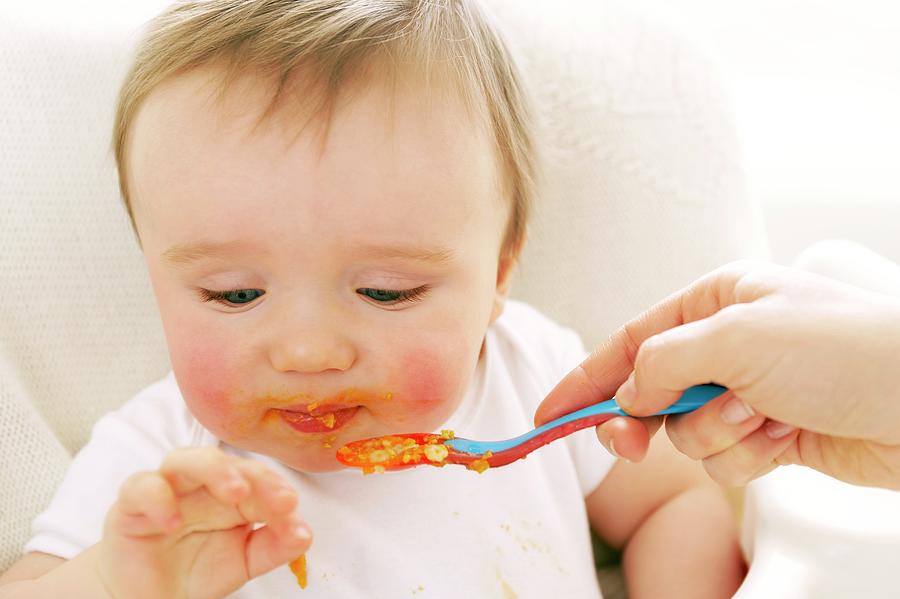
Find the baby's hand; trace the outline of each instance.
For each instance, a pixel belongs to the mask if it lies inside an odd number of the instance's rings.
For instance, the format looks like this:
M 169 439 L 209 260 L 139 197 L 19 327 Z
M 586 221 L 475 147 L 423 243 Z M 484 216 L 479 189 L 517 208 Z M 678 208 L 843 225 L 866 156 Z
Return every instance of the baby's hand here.
M 248 581 L 305 553 L 311 542 L 311 532 L 294 511 L 297 504 L 297 493 L 278 475 L 260 462 L 227 456 L 216 448 L 177 449 L 167 456 L 158 472 L 139 472 L 123 482 L 118 499 L 108 512 L 98 557 L 98 573 L 109 594 L 116 599 L 201 598 L 222 598 L 235 591 Z M 266 523 L 263 527 L 253 530 L 253 523 Z

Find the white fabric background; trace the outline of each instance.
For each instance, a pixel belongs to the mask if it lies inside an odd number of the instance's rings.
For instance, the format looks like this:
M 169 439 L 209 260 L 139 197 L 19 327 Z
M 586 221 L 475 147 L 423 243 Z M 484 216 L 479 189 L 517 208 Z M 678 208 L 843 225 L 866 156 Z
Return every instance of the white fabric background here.
M 85 442 L 92 422 L 168 370 L 164 342 L 141 258 L 118 198 L 114 167 L 108 144 L 115 95 L 139 23 L 115 13 L 117 3 L 77 4 L 46 0 L 39 16 L 0 4 L 0 288 L 5 292 L 0 326 L 0 570 L 16 560 L 33 516 L 47 504 L 74 450 Z M 536 98 L 547 165 L 545 186 L 514 294 L 578 331 L 590 348 L 630 316 L 706 270 L 733 258 L 766 255 L 758 210 L 745 196 L 728 106 L 707 63 L 684 42 L 612 1 L 490 0 L 490 4 L 520 55 L 523 69 Z

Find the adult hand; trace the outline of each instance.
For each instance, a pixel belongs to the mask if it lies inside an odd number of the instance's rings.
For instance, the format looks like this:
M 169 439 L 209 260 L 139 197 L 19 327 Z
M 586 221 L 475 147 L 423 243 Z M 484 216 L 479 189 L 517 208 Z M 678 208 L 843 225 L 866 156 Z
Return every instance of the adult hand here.
M 535 413 L 536 425 L 586 405 L 615 396 L 624 410 L 637 417 L 645 417 L 673 403 L 688 386 L 715 381 L 731 390 L 693 413 L 668 417 L 665 427 L 674 445 L 686 455 L 702 461 L 708 473 L 721 484 L 741 485 L 781 464 L 802 464 L 851 483 L 900 489 L 900 301 L 802 271 L 762 263 L 736 262 L 715 270 L 626 324 L 556 386 Z M 642 459 L 661 418 L 616 418 L 597 428 L 598 439 L 613 453 L 635 461 Z

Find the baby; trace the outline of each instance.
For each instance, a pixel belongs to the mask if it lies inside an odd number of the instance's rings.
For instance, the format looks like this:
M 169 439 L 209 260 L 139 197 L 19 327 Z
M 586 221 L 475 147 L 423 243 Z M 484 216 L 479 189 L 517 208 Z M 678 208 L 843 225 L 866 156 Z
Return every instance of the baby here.
M 36 518 L 24 558 L 3 576 L 0 597 L 220 598 L 323 597 L 448 597 L 495 598 L 598 597 L 588 524 L 613 547 L 624 548 L 623 566 L 631 597 L 727 597 L 737 588 L 744 572 L 729 507 L 699 466 L 674 452 L 661 434 L 641 465 L 614 460 L 587 430 L 550 445 L 519 462 L 479 474 L 456 466 L 368 476 L 340 467 L 335 452 L 346 442 L 383 434 L 451 429 L 470 438 L 506 438 L 530 429 L 535 408 L 554 385 L 587 355 L 576 335 L 506 296 L 525 234 L 536 169 L 525 96 L 509 53 L 474 0 L 212 0 L 180 2 L 152 22 L 121 91 L 113 135 L 121 189 L 147 263 L 166 334 L 173 373 L 98 422 L 48 509 Z

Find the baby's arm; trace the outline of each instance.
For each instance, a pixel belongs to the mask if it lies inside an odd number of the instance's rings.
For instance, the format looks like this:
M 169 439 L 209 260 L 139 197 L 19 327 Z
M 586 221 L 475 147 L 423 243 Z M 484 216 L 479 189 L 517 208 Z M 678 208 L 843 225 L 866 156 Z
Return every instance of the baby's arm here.
M 297 502 L 296 491 L 262 463 L 227 456 L 215 448 L 178 449 L 167 456 L 159 471 L 136 473 L 122 484 L 118 500 L 107 513 L 102 540 L 71 560 L 54 562 L 49 557 L 31 553 L 4 575 L 0 589 L 0 599 L 39 597 L 144 598 L 173 597 L 222 598 L 240 588 L 244 583 L 304 553 L 311 542 L 309 531 L 294 512 Z M 266 522 L 266 526 L 253 530 L 255 522 Z
M 598 488 L 587 497 L 587 510 L 593 528 L 608 544 L 623 549 L 623 568 L 630 599 L 656 597 L 701 599 L 732 597 L 745 575 L 745 564 L 739 549 L 735 519 L 721 489 L 710 480 L 700 465 L 676 451 L 664 435 L 656 435 L 645 461 L 635 463 L 619 460 Z

